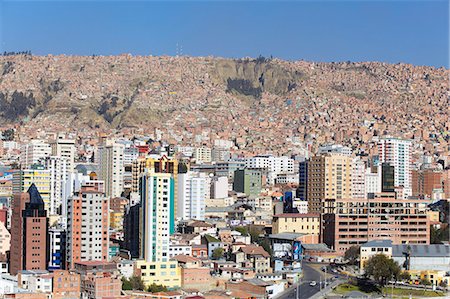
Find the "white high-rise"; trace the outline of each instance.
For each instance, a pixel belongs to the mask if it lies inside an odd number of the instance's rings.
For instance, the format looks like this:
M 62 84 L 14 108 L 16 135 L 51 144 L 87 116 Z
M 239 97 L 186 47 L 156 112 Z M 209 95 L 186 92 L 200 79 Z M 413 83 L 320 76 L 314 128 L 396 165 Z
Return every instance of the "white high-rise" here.
M 51 145 L 52 154 L 53 156 L 57 156 L 68 159 L 67 160 L 67 168 L 68 172 L 72 172 L 74 168 L 75 152 L 75 141 L 71 139 L 66 139 L 66 136 L 62 134 L 58 134 L 56 139 Z
M 369 193 L 377 193 L 381 192 L 381 177 L 380 173 L 373 173 L 369 167 L 367 170 L 366 168 L 365 179 L 365 193 L 366 197 Z M 378 171 L 381 172 L 381 167 L 379 167 Z
M 107 261 L 109 252 L 109 239 L 108 235 L 109 229 L 109 198 L 99 191 L 94 187 L 87 187 L 83 186 L 80 191 L 73 196 L 69 197 L 68 204 L 66 257 L 69 268 L 73 268 L 74 264 L 81 261 Z
M 352 198 L 362 198 L 360 199 L 366 198 L 365 187 L 365 163 L 359 157 L 355 157 L 352 161 Z
M 262 168 L 267 169 L 268 173 L 268 177 L 267 179 L 269 184 L 274 184 L 278 174 L 290 174 L 294 173 L 294 160 L 286 156 L 276 157 L 269 155 L 254 156 L 256 157 L 247 158 L 245 161 L 245 166 L 248 168 Z
M 203 173 L 188 172 L 178 175 L 178 195 L 177 218 L 185 220 L 190 219 L 194 219 L 203 220 L 205 217 L 205 207 L 206 199 L 210 199 L 210 178 Z
M 99 179 L 105 181 L 105 192 L 107 197 L 120 197 L 123 191 L 124 187 L 124 145 L 115 143 L 112 141 L 108 141 L 103 145 L 99 146 L 97 154 L 98 168 L 99 172 L 98 173 Z
M 39 163 L 39 160 L 51 155 L 52 150 L 50 144 L 42 140 L 36 140 L 32 140 L 28 143 L 21 146 L 20 151 L 20 155 L 19 160 L 22 169 L 27 169 L 31 167 L 31 165 Z
M 68 159 L 56 156 L 50 156 L 40 161 L 50 173 L 50 214 L 53 215 L 61 214 L 61 207 L 63 200 L 67 200 L 67 198 L 64 198 L 66 184 L 68 177 Z
M 406 140 L 397 138 L 381 138 L 378 144 L 379 163 L 388 163 L 394 167 L 394 187 L 403 187 L 403 193 L 404 197 L 412 196 L 412 188 L 411 149 L 412 143 L 410 140 Z

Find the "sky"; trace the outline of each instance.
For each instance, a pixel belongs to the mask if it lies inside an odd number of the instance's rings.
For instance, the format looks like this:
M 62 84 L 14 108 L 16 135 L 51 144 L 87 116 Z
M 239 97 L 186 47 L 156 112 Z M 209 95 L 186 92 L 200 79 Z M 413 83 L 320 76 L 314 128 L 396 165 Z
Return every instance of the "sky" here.
M 339 61 L 379 61 L 393 63 L 403 62 L 412 64 L 449 67 L 449 0 L 396 1 L 392 0 L 380 1 L 275 1 L 187 1 L 85 1 L 36 1 L 0 0 L 0 51 L 30 51 L 36 55 L 58 54 L 75 55 L 115 55 L 125 53 L 136 55 L 174 55 L 240 57 L 272 56 L 289 60 L 303 60 L 324 62 Z

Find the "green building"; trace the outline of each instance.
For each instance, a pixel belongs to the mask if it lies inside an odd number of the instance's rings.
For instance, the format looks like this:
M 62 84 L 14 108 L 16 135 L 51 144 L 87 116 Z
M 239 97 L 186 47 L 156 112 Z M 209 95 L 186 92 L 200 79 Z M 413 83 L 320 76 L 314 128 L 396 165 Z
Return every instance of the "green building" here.
M 261 191 L 262 187 L 262 170 L 258 169 L 249 169 L 248 168 L 241 170 L 237 170 L 234 172 L 233 191 L 244 193 L 248 196 L 258 196 Z

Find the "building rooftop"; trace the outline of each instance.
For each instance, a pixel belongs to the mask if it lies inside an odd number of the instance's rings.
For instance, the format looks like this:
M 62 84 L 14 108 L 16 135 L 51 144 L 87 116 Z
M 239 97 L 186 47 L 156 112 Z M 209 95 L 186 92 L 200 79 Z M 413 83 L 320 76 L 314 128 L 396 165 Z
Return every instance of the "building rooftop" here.
M 319 218 L 320 216 L 320 214 L 316 213 L 307 213 L 303 214 L 299 213 L 282 213 L 284 214 L 279 214 L 272 216 L 275 218 L 317 218 L 315 217 Z
M 294 241 L 300 237 L 305 236 L 305 234 L 297 233 L 279 233 L 277 234 L 270 234 L 269 237 L 271 239 L 283 240 L 287 240 Z
M 384 247 L 391 247 L 392 245 L 392 241 L 390 240 L 372 240 L 368 242 L 361 245 L 361 247 Z
M 333 251 L 333 250 L 329 248 L 326 244 L 322 243 L 317 243 L 319 244 L 302 244 L 302 246 L 305 250 L 318 251 L 324 251 L 329 252 Z
M 399 257 L 404 256 L 404 252 L 410 252 L 410 257 L 450 257 L 450 245 L 444 244 L 417 245 L 401 244 L 403 245 L 392 245 L 392 257 Z

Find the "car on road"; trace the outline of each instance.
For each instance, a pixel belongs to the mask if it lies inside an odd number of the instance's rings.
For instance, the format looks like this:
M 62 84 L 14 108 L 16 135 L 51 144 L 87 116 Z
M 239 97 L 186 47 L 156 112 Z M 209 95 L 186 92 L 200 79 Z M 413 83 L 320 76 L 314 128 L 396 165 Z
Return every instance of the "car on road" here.
M 315 281 L 311 281 L 310 284 L 310 286 L 316 286 L 317 284 L 317 282 Z

